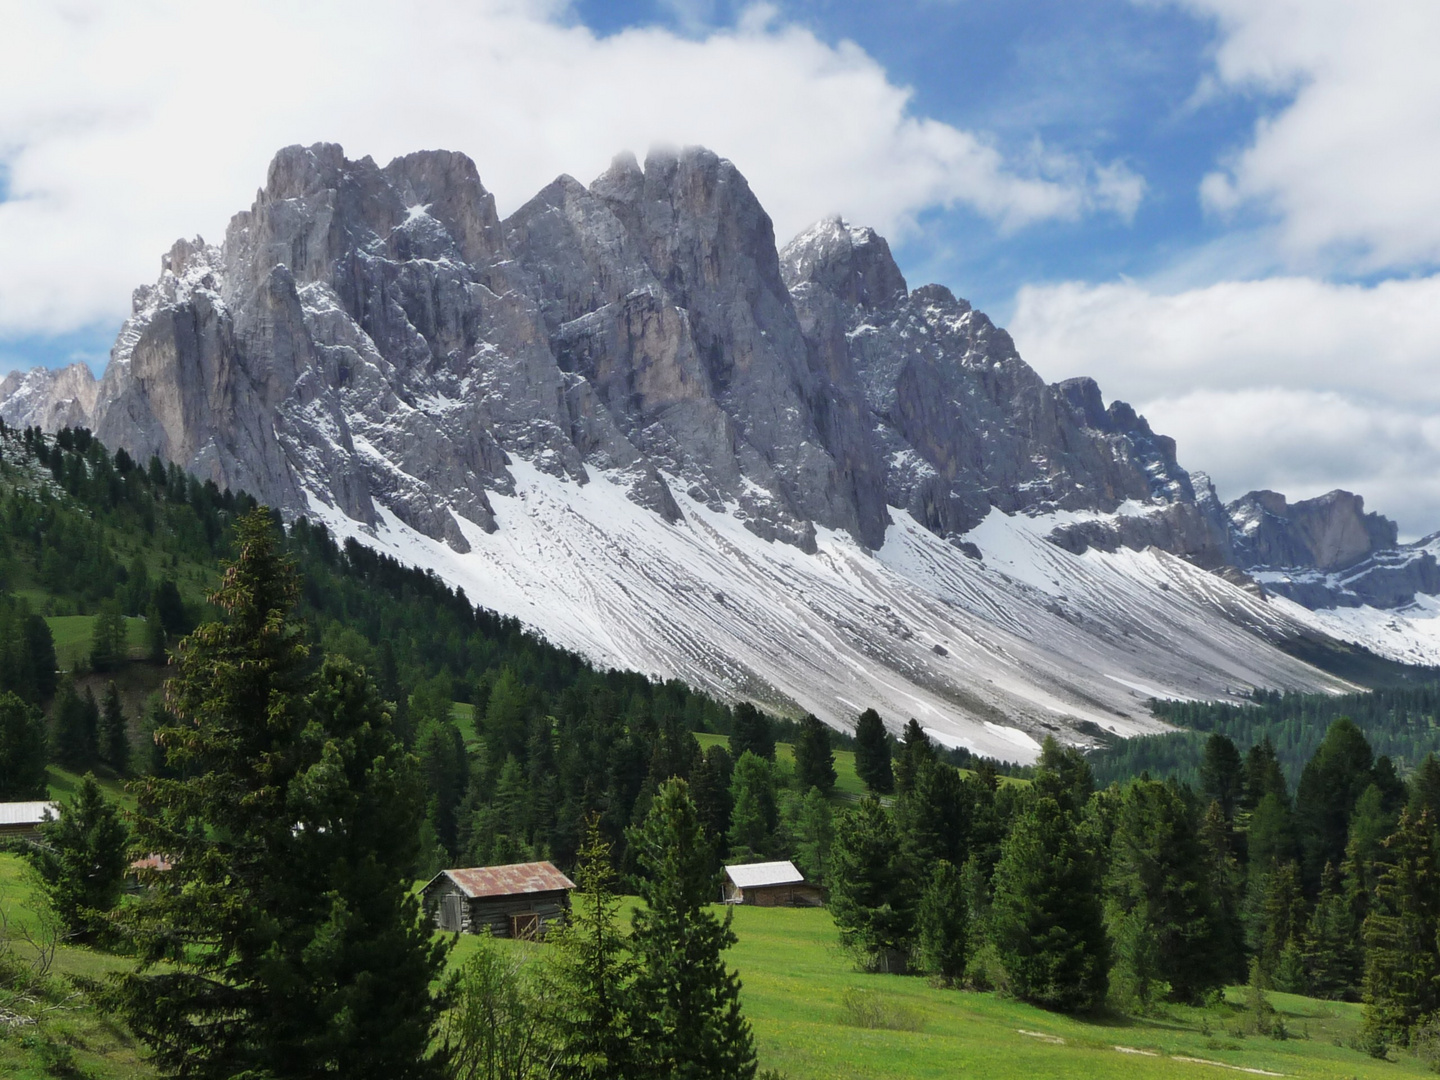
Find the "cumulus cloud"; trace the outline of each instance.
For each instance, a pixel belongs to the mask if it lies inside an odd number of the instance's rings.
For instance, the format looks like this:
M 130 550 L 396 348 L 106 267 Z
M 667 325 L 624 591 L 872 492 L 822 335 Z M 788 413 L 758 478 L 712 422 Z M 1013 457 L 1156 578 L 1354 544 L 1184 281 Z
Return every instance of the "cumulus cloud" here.
M 1010 161 L 982 136 L 913 113 L 910 93 L 857 45 L 830 45 L 762 5 L 749 9 L 735 25 L 688 37 L 656 27 L 601 37 L 578 23 L 559 0 L 319 0 L 315 3 L 160 0 L 143 4 L 78 0 L 63 5 L 0 0 L 0 23 L 7 27 L 0 71 L 0 160 L 9 177 L 8 201 L 0 202 L 0 334 L 60 331 L 121 316 L 131 287 L 154 277 L 157 256 L 178 235 L 218 235 L 232 212 L 248 204 L 271 154 L 283 144 L 329 140 L 382 161 L 417 148 L 448 147 L 471 154 L 504 213 L 563 171 L 589 180 L 622 148 L 642 154 L 653 144 L 705 144 L 736 161 L 770 212 L 781 240 L 831 211 L 902 234 L 923 210 L 965 205 L 1005 229 L 1096 212 L 1133 213 L 1144 185 L 1122 166 L 1041 155 Z
M 1440 276 L 1361 285 L 1336 285 L 1303 277 L 1225 283 L 1165 294 L 1135 283 L 1092 285 L 1073 283 L 1021 289 L 1011 328 L 1022 354 L 1049 379 L 1093 374 L 1107 394 L 1134 402 L 1157 429 L 1177 438 L 1182 463 L 1210 472 L 1226 499 L 1263 486 L 1303 498 L 1340 486 L 1359 492 L 1412 536 L 1440 528 L 1440 301 Z
M 1208 207 L 1224 215 L 1252 207 L 1277 218 L 1287 256 L 1321 265 L 1370 271 L 1440 263 L 1440 186 L 1433 181 L 1440 169 L 1440 66 L 1434 59 L 1440 44 L 1440 4 L 1400 0 L 1174 0 L 1178 5 L 1215 22 L 1220 33 L 1209 91 L 1257 91 L 1281 96 L 1286 104 L 1259 120 L 1249 144 L 1204 180 L 1200 191 Z

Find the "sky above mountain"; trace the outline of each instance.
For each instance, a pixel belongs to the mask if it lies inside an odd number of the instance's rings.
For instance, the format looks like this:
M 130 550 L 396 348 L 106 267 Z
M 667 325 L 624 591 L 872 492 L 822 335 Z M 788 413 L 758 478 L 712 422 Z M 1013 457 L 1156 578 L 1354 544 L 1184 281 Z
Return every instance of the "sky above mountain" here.
M 1440 67 L 1440 7 L 1411 0 L 848 0 L 745 4 L 716 0 L 360 0 L 112 3 L 0 0 L 0 371 L 83 359 L 100 369 L 135 285 L 154 279 L 158 256 L 179 235 L 219 238 L 231 213 L 249 204 L 275 149 L 290 142 L 339 141 L 354 158 L 445 146 L 470 153 L 505 214 L 562 171 L 588 182 L 617 151 L 700 142 L 735 161 L 772 215 L 780 241 L 833 212 L 886 233 L 911 284 L 940 281 L 1011 328 L 1023 354 L 1047 379 L 1093 374 L 1109 399 L 1127 399 L 1179 442 L 1181 462 L 1211 472 L 1226 499 L 1265 486 L 1299 497 L 1347 486 L 1414 535 L 1440 529 Z

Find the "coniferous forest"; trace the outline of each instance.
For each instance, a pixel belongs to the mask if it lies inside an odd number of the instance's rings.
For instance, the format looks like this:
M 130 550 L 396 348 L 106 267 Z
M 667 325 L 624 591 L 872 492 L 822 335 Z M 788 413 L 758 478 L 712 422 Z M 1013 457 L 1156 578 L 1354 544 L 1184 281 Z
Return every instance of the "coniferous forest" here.
M 0 432 L 0 801 L 44 797 L 49 765 L 126 783 L 135 807 L 123 815 L 89 777 L 26 856 L 72 938 L 134 959 L 133 969 L 83 988 L 145 1044 L 161 1071 L 188 1076 L 755 1076 L 758 1058 L 726 951 L 735 941 L 729 916 L 715 915 L 722 862 L 789 859 L 822 888 L 842 946 L 860 969 L 1003 994 L 1056 1012 L 1145 1014 L 1173 1002 L 1206 1002 L 1229 984 L 1365 1003 L 1364 1048 L 1379 1056 L 1427 1037 L 1440 1011 L 1440 763 L 1430 753 L 1437 689 L 1423 685 L 1342 698 L 1261 695 L 1249 706 L 1156 703 L 1156 713 L 1189 730 L 1115 745 L 1089 758 L 1047 740 L 1037 766 L 1018 769 L 939 749 L 918 724 L 863 711 L 851 736 L 630 673 L 599 670 L 427 575 L 301 519 L 286 526 L 245 495 L 221 491 L 156 460 L 140 464 L 75 430 L 49 438 L 34 430 Z M 445 867 L 495 864 L 550 859 L 578 882 L 575 917 L 538 966 L 485 946 L 444 979 L 448 942 L 422 922 L 412 884 Z M 119 887 L 131 856 L 161 853 L 170 866 L 141 872 L 143 889 L 126 898 Z M 865 795 L 843 792 L 836 751 L 842 748 Z M 51 629 L 81 616 L 89 629 L 78 645 Z M 638 894 L 626 928 L 619 896 Z

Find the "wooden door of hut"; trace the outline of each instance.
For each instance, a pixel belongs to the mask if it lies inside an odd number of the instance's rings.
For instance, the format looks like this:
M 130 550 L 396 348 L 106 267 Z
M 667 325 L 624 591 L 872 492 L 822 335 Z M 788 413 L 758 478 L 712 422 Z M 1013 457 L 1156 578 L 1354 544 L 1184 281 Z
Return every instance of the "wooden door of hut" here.
M 441 929 L 450 932 L 459 932 L 462 928 L 462 911 L 463 897 L 457 893 L 449 893 L 441 897 Z

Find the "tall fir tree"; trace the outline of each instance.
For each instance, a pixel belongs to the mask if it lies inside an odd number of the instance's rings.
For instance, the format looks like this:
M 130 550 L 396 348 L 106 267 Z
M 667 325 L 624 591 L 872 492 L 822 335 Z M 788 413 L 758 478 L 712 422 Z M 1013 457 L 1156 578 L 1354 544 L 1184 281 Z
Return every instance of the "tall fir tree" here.
M 0 692 L 0 801 L 23 801 L 44 798 L 47 786 L 47 743 L 43 716 L 38 710 L 13 692 Z
M 773 768 L 770 763 L 751 750 L 746 750 L 736 762 L 731 783 L 731 816 L 727 847 L 736 858 L 753 858 L 770 854 L 779 820 L 777 788 Z
M 100 706 L 98 729 L 98 757 L 119 775 L 125 775 L 130 769 L 130 746 L 127 723 L 118 687 L 114 681 L 109 681 L 105 689 Z
M 106 936 L 108 916 L 119 900 L 128 863 L 127 850 L 128 831 L 116 807 L 106 800 L 93 774 L 86 774 L 74 796 L 62 804 L 59 817 L 40 825 L 42 843 L 28 851 L 50 905 L 77 941 L 94 942 Z
M 617 915 L 621 902 L 616 892 L 611 847 L 600 831 L 597 816 L 589 818 L 575 871 L 576 887 L 571 915 L 567 923 L 546 938 L 554 959 L 550 967 L 553 993 L 549 995 L 558 1010 L 554 1076 L 559 1080 L 624 1080 L 636 1074 L 639 1046 L 633 1036 L 635 962 L 630 957 Z
M 1402 814 L 1396 833 L 1386 841 L 1390 863 L 1380 876 L 1363 930 L 1366 957 L 1363 993 L 1366 1008 L 1362 1034 L 1371 1047 L 1381 1051 L 1388 1045 L 1408 1046 L 1414 1026 L 1440 1009 L 1440 947 L 1437 943 L 1437 931 L 1440 927 L 1440 874 L 1434 841 L 1434 824 L 1426 814 L 1414 819 L 1406 813 Z
M 907 792 L 922 764 L 937 759 L 935 746 L 917 720 L 910 718 L 904 729 L 898 751 L 893 760 L 893 775 L 896 793 L 903 795 Z
M 1234 854 L 1238 844 L 1235 832 L 1217 801 L 1211 801 L 1200 830 L 1208 878 L 1216 905 L 1217 925 L 1220 936 L 1218 950 L 1224 978 L 1237 982 L 1246 972 L 1243 920 L 1244 875 Z
M 726 747 L 716 744 L 701 751 L 691 769 L 690 781 L 693 797 L 703 825 L 717 842 L 717 854 L 721 856 L 728 847 L 728 833 L 731 825 L 732 801 L 730 789 L 734 770 L 734 761 Z
M 1246 756 L 1244 779 L 1245 784 L 1242 804 L 1245 809 L 1254 809 L 1268 795 L 1274 795 L 1288 804 L 1288 788 L 1271 738 L 1266 734 L 1258 744 L 1252 745 Z
M 873 795 L 839 817 L 831 858 L 831 880 L 826 902 L 840 933 L 842 945 L 856 953 L 869 969 L 901 972 L 915 936 L 916 876 L 892 817 Z
M 961 872 L 950 862 L 942 859 L 935 863 L 918 902 L 916 921 L 915 949 L 917 969 L 953 985 L 962 980 L 965 974 L 972 946 L 968 903 Z
M 238 519 L 234 529 L 238 556 L 212 600 L 228 618 L 199 627 L 178 649 L 178 669 L 167 690 L 175 724 L 155 732 L 175 778 L 147 777 L 136 784 L 135 847 L 169 855 L 172 869 L 152 875 L 146 894 L 120 911 L 121 925 L 137 946 L 139 967 L 115 977 L 110 1000 L 164 1071 L 205 1079 L 248 1075 L 285 1079 L 326 1075 L 427 1080 L 441 1073 L 432 1045 L 439 1007 L 430 987 L 444 966 L 445 946 L 431 939 L 409 887 L 422 808 L 416 769 L 390 732 L 389 719 L 367 676 L 346 662 L 329 662 L 313 674 L 303 634 L 290 618 L 299 589 L 293 568 L 278 548 L 271 514 L 261 510 Z
M 1325 863 L 1339 863 L 1343 858 L 1352 813 L 1360 796 L 1375 780 L 1372 748 L 1357 726 L 1347 718 L 1341 717 L 1330 725 L 1323 740 L 1304 768 L 1296 793 L 1295 812 L 1300 842 L 1302 878 L 1309 896 L 1317 892 Z
M 720 922 L 708 909 L 718 895 L 719 877 L 714 868 L 711 849 L 683 778 L 661 784 L 645 820 L 632 839 L 643 876 L 639 890 L 645 904 L 632 915 L 632 947 L 637 965 L 634 1021 L 646 1052 L 644 1061 L 650 1075 L 678 1080 L 752 1080 L 757 1069 L 751 1028 L 740 1007 L 740 979 L 725 965 L 722 953 L 737 941 L 730 925 L 732 911 Z
M 1095 789 L 1093 773 L 1083 754 L 1075 747 L 1062 747 L 1053 736 L 1046 736 L 1042 744 L 1033 784 L 1037 792 L 1044 797 L 1053 798 L 1066 813 L 1080 814 Z
M 1417 818 L 1428 810 L 1432 821 L 1440 822 L 1440 762 L 1432 752 L 1427 754 L 1416 769 L 1410 780 L 1409 812 L 1412 818 Z
M 102 604 L 100 612 L 95 616 L 92 626 L 90 662 L 94 670 L 101 672 L 113 671 L 126 661 L 128 654 L 127 627 L 118 601 L 109 600 Z
M 963 779 L 957 769 L 944 762 L 922 757 L 904 793 L 895 800 L 895 817 L 909 851 L 917 865 L 928 866 L 936 860 L 946 860 L 958 867 L 963 865 L 969 856 L 973 817 L 975 788 Z
M 1243 799 L 1245 788 L 1245 769 L 1241 756 L 1233 741 L 1223 734 L 1215 732 L 1207 739 L 1199 772 L 1199 784 L 1200 794 L 1206 802 L 1217 802 L 1227 820 L 1232 820 Z
M 1155 977 L 1168 985 L 1173 999 L 1193 1003 L 1221 984 L 1233 966 L 1223 952 L 1226 943 L 1204 847 L 1187 801 L 1169 785 L 1152 781 L 1136 781 L 1124 791 L 1110 848 L 1110 865 L 1106 888 L 1111 925 L 1134 924 L 1153 947 L 1153 958 L 1146 956 L 1145 965 L 1153 964 Z M 1154 981 L 1147 972 L 1142 980 Z
M 61 682 L 52 706 L 51 745 L 53 759 L 70 770 L 86 769 L 97 760 L 99 708 L 88 686 L 83 693 L 78 692 L 72 680 L 67 678 Z
M 768 716 L 749 702 L 742 702 L 735 706 L 732 730 L 729 740 L 729 750 L 737 761 L 747 750 L 768 761 L 775 761 L 775 740 L 773 726 Z
M 1361 952 L 1358 941 L 1357 926 L 1338 871 L 1333 864 L 1328 864 L 1322 876 L 1322 887 L 1305 933 L 1304 954 L 1308 994 L 1333 1000 L 1352 999 L 1358 989 L 1361 976 Z
M 870 791 L 882 795 L 894 793 L 895 782 L 892 767 L 890 739 L 880 715 L 872 707 L 863 711 L 858 717 L 855 730 L 855 767 L 857 775 Z
M 994 878 L 990 923 L 991 937 L 1010 992 L 1023 1001 L 1059 1011 L 1080 1011 L 1098 1008 L 1108 991 L 1109 946 L 1101 903 L 1101 869 L 1097 858 L 1080 837 L 1075 817 L 1052 796 L 1030 796 L 1003 843 Z M 1061 790 L 1074 790 L 1061 783 Z
M 807 714 L 801 721 L 799 737 L 794 748 L 794 757 L 797 781 L 801 791 L 807 791 L 814 786 L 827 796 L 832 792 L 838 778 L 828 729 L 814 714 Z

